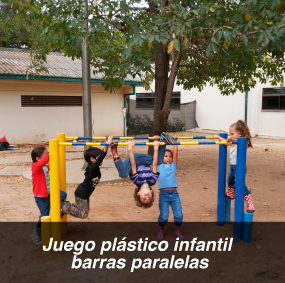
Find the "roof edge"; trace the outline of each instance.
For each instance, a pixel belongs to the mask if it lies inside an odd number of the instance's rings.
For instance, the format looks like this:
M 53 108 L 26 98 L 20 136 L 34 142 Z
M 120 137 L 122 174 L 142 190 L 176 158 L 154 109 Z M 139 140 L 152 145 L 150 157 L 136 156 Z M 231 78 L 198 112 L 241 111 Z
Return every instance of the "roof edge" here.
M 76 82 L 82 82 L 82 78 L 76 77 L 65 77 L 47 76 L 40 76 L 37 80 L 57 81 Z M 11 74 L 3 73 L 1 74 L 0 75 L 0 79 L 20 79 L 25 80 L 27 79 L 27 75 L 19 74 Z M 124 81 L 124 84 L 127 85 L 143 85 L 143 83 L 142 82 L 134 81 Z M 105 82 L 105 80 L 101 79 L 91 79 L 91 83 L 99 83 L 101 84 Z M 33 76 L 32 75 L 28 75 L 28 79 L 31 80 L 35 80 Z

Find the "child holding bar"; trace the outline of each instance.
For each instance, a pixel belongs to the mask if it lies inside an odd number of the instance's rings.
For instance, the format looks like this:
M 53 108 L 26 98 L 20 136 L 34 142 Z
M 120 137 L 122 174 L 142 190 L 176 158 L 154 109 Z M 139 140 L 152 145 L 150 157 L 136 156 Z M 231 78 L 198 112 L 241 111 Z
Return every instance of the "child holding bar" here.
M 160 214 L 158 218 L 158 223 L 157 240 L 164 240 L 164 227 L 168 221 L 169 215 L 169 206 L 171 206 L 173 212 L 175 225 L 175 236 L 183 241 L 184 237 L 181 233 L 180 228 L 183 220 L 183 216 L 181 203 L 178 191 L 177 190 L 178 187 L 176 177 L 176 171 L 178 159 L 178 145 L 174 145 L 174 153 L 173 151 L 166 149 L 164 159 L 162 164 L 158 166 L 159 178 L 158 177 L 160 191 L 159 196 L 159 206 Z M 173 136 L 174 140 L 178 140 L 176 136 Z
M 230 135 L 227 139 L 225 139 L 217 135 L 214 136 L 214 138 L 219 140 L 220 141 L 225 141 L 229 142 L 236 141 L 240 137 L 246 137 L 247 139 L 247 147 L 252 147 L 251 139 L 251 135 L 249 129 L 247 125 L 244 121 L 240 120 L 236 121 L 238 122 L 232 124 L 229 129 Z M 228 180 L 228 191 L 226 192 L 226 196 L 231 199 L 234 199 L 235 195 L 236 172 L 237 156 L 237 146 L 238 145 L 235 144 L 231 145 L 230 154 L 230 171 L 228 175 L 227 182 Z M 252 213 L 255 211 L 252 199 L 252 197 L 247 187 L 245 186 L 244 198 L 247 204 L 247 211 L 248 213 Z
M 85 178 L 83 182 L 79 184 L 75 192 L 75 203 L 71 204 L 70 202 L 66 201 L 61 202 L 61 209 L 62 213 L 71 215 L 75 217 L 84 219 L 88 217 L 89 211 L 89 199 L 95 189 L 101 178 L 101 173 L 100 168 L 110 146 L 113 137 L 109 136 L 107 142 L 108 145 L 104 147 L 103 151 L 95 147 L 91 147 L 87 149 L 84 153 L 84 157 L 88 165 L 85 171 Z
M 131 180 L 137 187 L 134 191 L 134 199 L 138 207 L 148 208 L 152 206 L 154 201 L 154 193 L 151 187 L 155 184 L 158 178 L 159 173 L 157 173 L 157 166 L 161 164 L 163 161 L 165 153 L 165 146 L 159 146 L 159 140 L 168 142 L 170 144 L 174 144 L 174 140 L 169 136 L 165 133 L 162 133 L 160 139 L 159 136 L 155 136 L 156 141 L 153 142 L 154 150 L 154 155 L 153 157 L 149 155 L 141 153 L 134 153 L 133 148 L 135 144 L 133 141 L 128 143 L 129 152 L 130 156 L 128 156 L 123 162 L 120 157 L 117 150 L 117 143 L 113 142 L 111 146 L 112 153 L 114 160 L 115 165 L 118 171 L 121 178 L 125 178 L 129 176 Z M 149 168 L 153 164 L 153 169 Z

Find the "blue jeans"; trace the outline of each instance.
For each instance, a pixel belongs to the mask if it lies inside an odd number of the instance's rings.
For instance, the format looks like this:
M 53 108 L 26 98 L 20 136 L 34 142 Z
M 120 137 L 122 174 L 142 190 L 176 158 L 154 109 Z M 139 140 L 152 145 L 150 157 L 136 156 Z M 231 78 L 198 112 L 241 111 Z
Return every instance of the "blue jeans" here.
M 236 180 L 236 165 L 230 165 L 230 171 L 228 175 L 227 181 L 228 183 L 228 187 L 231 188 L 235 188 Z M 245 185 L 245 191 L 244 195 L 246 195 L 250 194 L 250 193 L 247 187 Z
M 159 198 L 159 202 L 160 216 L 159 214 L 158 220 L 159 226 L 164 227 L 168 221 L 169 215 L 169 206 L 171 206 L 173 212 L 175 225 L 179 227 L 180 227 L 183 221 L 183 216 L 181 203 L 180 199 L 179 194 L 176 190 L 165 190 L 161 189 L 160 191 Z
M 119 173 L 119 177 L 124 178 L 128 177 L 131 172 L 131 168 L 130 157 L 128 156 L 123 162 L 121 158 L 118 161 L 114 162 L 117 169 Z M 149 166 L 153 164 L 153 156 L 141 153 L 134 153 L 135 160 L 136 164 L 136 167 L 143 165 Z M 164 159 L 166 146 L 159 146 L 158 155 L 158 165 L 162 164 Z
M 39 237 L 40 235 L 41 237 L 41 217 L 45 216 L 49 216 L 50 208 L 50 196 L 46 197 L 38 197 L 34 196 L 35 200 L 36 203 L 40 211 L 41 215 L 39 216 L 39 220 L 36 226 L 36 231 Z M 67 194 L 65 192 L 61 191 L 60 192 L 60 199 L 62 202 L 65 198 L 66 199 Z

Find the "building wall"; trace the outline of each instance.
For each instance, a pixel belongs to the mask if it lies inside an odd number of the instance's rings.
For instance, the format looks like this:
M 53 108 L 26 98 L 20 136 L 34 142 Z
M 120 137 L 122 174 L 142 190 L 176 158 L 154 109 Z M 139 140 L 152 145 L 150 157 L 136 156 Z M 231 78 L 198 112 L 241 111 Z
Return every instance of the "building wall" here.
M 262 84 L 258 83 L 255 88 L 249 91 L 248 106 L 249 111 L 248 112 L 248 123 L 252 134 L 256 134 L 262 136 L 266 136 L 285 137 L 285 111 L 280 111 L 268 110 L 266 111 L 262 110 L 262 88 L 271 87 L 273 86 L 270 84 Z
M 196 120 L 200 128 L 204 129 L 228 131 L 230 125 L 240 119 L 245 120 L 245 93 L 241 93 L 239 90 L 235 95 L 223 96 L 216 86 L 212 87 L 207 85 L 201 93 L 196 88 L 189 91 L 183 90 L 183 86 L 174 85 L 174 91 L 181 91 L 181 103 L 184 103 L 196 100 Z M 271 84 L 262 84 L 258 83 L 255 87 L 248 92 L 248 108 L 247 121 L 252 134 L 263 136 L 285 137 L 285 111 L 262 111 L 262 88 L 268 87 L 272 87 Z M 136 91 L 139 92 L 148 92 L 142 89 Z M 154 82 L 151 87 L 154 91 Z M 130 98 L 135 99 L 135 96 Z
M 182 86 L 174 85 L 174 91 L 181 91 L 181 103 L 190 102 L 196 100 L 196 119 L 198 126 L 202 129 L 206 129 L 228 131 L 229 125 L 230 125 L 239 119 L 244 119 L 244 103 L 245 95 L 239 92 L 235 95 L 225 96 L 221 95 L 219 89 L 216 87 L 206 86 L 202 92 L 200 92 L 196 89 L 192 89 L 191 91 L 183 90 Z M 148 92 L 142 88 L 136 91 L 138 92 Z M 154 91 L 154 82 L 151 87 Z M 136 98 L 131 96 L 132 100 Z
M 21 107 L 21 95 L 57 95 L 82 96 L 82 84 L 75 82 L 28 81 L 7 79 L 0 81 L 0 115 L 1 119 L 0 136 L 6 136 L 8 141 L 13 144 L 22 143 L 34 143 L 45 142 L 50 139 L 55 138 L 57 133 L 64 133 L 68 136 L 83 136 L 83 107 Z M 122 109 L 124 105 L 124 93 L 128 93 L 132 92 L 131 87 L 123 88 L 111 94 L 105 91 L 101 85 L 97 84 L 92 84 L 91 88 L 92 102 L 92 113 L 93 135 L 100 136 L 111 135 L 122 135 L 124 128 Z

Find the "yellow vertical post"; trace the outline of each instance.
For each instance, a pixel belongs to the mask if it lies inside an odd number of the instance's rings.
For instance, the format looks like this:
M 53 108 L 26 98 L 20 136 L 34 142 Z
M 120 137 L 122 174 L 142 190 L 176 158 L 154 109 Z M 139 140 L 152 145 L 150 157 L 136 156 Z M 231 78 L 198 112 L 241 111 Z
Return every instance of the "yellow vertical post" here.
M 44 246 L 48 247 L 51 236 L 51 217 L 49 216 L 44 216 L 42 217 L 41 218 L 41 231 L 42 247 L 42 251 L 43 253 L 47 253 L 47 252 L 43 250 L 43 246 Z
M 59 244 L 61 240 L 61 223 L 60 200 L 60 193 L 59 170 L 59 142 L 57 139 L 56 139 L 49 140 L 50 164 L 50 189 L 51 219 L 51 233 L 54 240 L 55 241 Z
M 66 192 L 66 153 L 65 146 L 63 145 L 59 145 L 59 165 L 60 185 L 60 190 Z M 67 231 L 67 216 L 65 213 L 61 219 L 61 233 L 66 233 Z M 59 141 L 59 143 L 65 142 L 65 134 L 57 134 L 57 138 Z

